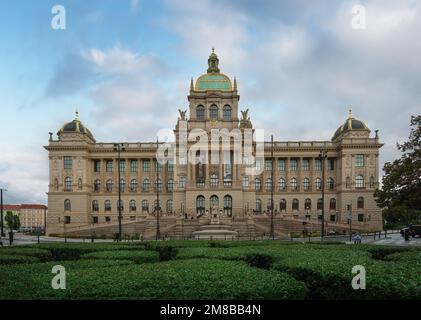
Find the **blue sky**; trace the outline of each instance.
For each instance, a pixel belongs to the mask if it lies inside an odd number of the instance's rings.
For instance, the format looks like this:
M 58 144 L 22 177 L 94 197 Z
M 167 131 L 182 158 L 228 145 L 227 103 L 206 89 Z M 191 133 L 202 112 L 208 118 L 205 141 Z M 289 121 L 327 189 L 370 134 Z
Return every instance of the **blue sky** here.
M 267 135 L 274 134 L 277 140 L 329 140 L 337 128 L 346 119 L 348 107 L 352 106 L 355 117 L 365 121 L 372 131 L 379 129 L 381 141 L 386 144 L 381 152 L 380 165 L 397 157 L 396 142 L 406 140 L 410 116 L 419 113 L 421 98 L 421 39 L 421 3 L 415 0 L 327 1 L 179 0 L 148 1 L 144 0 L 63 0 L 49 1 L 5 0 L 0 3 L 0 63 L 1 127 L 0 187 L 8 188 L 5 198 L 8 203 L 46 202 L 48 179 L 48 153 L 41 147 L 48 143 L 48 131 L 56 132 L 64 122 L 73 120 L 76 107 L 84 124 L 90 128 L 98 141 L 128 140 L 133 141 L 152 140 L 159 129 L 174 127 L 179 108 L 186 108 L 190 77 L 196 78 L 206 70 L 207 58 L 213 46 L 219 56 L 221 71 L 232 77 L 237 76 L 241 109 L 249 108 L 254 127 L 265 128 Z M 367 26 L 365 30 L 351 29 L 352 7 L 355 3 L 365 5 Z M 58 3 L 66 8 L 66 30 L 51 29 L 52 7 Z

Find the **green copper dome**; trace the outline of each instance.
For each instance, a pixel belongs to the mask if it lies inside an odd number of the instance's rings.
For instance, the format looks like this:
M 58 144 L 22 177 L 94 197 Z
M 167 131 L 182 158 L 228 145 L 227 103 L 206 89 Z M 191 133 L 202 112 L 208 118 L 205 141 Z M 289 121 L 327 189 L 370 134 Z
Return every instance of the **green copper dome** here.
M 367 126 L 363 121 L 356 119 L 352 116 L 352 112 L 350 108 L 349 112 L 349 116 L 345 121 L 336 131 L 332 138 L 332 141 L 336 140 L 339 136 L 346 132 L 353 130 L 358 130 L 371 132 Z
M 209 57 L 208 62 L 208 66 L 207 73 L 200 76 L 196 82 L 195 87 L 195 91 L 206 91 L 210 90 L 225 91 L 232 91 L 232 85 L 231 81 L 227 75 L 220 73 L 219 64 L 219 60 L 217 56 L 214 52 L 214 49 L 212 49 L 212 52 Z
M 79 133 L 86 134 L 91 140 L 95 141 L 95 140 L 92 134 L 89 129 L 85 127 L 79 119 L 78 114 L 78 112 L 76 112 L 76 118 L 72 121 L 64 124 L 58 132 L 57 135 L 60 136 L 60 134 L 65 133 Z

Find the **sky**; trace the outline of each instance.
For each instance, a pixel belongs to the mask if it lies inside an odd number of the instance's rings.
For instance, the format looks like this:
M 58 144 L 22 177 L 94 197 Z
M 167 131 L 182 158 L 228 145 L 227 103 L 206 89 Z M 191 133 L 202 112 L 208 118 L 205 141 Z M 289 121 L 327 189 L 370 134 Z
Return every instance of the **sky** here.
M 0 151 L 0 187 L 8 190 L 4 195 L 5 203 L 47 203 L 48 175 L 48 155 L 43 146 L 47 145 L 50 131 L 56 133 L 64 123 L 73 120 L 77 108 L 82 122 L 92 131 L 97 141 L 153 141 L 159 129 L 174 129 L 179 109 L 188 109 L 187 97 L 191 76 L 195 79 L 206 71 L 208 57 L 213 46 L 219 57 L 221 72 L 237 79 L 241 109 L 250 108 L 249 114 L 255 128 L 265 129 L 266 136 L 273 134 L 277 141 L 328 140 L 348 116 L 348 108 L 352 107 L 354 117 L 364 121 L 373 132 L 378 129 L 381 142 L 385 144 L 380 153 L 380 165 L 399 157 L 395 143 L 407 140 L 411 115 L 421 114 L 421 0 L 330 1 L 232 0 L 54 0 L 2 0 L 0 4 Z M 52 29 L 53 5 L 65 7 L 66 29 Z M 352 8 L 361 4 L 365 11 L 365 28 L 352 28 L 356 15 Z

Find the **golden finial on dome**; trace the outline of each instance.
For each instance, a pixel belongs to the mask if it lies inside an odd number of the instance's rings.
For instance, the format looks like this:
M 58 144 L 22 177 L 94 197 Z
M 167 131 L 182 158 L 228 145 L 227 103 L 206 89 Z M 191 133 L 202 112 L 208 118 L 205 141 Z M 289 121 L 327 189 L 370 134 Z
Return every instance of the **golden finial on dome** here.
M 79 120 L 79 114 L 77 106 L 75 111 L 76 119 Z
M 353 117 L 352 116 L 352 109 L 350 106 L 348 112 L 349 110 L 349 118 Z
M 214 47 L 212 47 L 212 53 L 214 53 Z

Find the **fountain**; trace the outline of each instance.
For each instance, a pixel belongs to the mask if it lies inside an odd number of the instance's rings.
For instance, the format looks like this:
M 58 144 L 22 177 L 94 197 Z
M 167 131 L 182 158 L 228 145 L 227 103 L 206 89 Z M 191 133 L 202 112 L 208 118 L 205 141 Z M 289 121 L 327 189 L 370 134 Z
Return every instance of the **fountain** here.
M 220 215 L 222 214 L 222 210 L 216 209 L 214 205 L 211 209 L 211 225 L 206 225 L 200 226 L 200 230 L 192 233 L 192 234 L 195 239 L 206 240 L 229 240 L 236 239 L 238 235 L 238 232 L 231 230 L 231 227 L 220 223 Z

